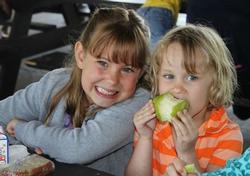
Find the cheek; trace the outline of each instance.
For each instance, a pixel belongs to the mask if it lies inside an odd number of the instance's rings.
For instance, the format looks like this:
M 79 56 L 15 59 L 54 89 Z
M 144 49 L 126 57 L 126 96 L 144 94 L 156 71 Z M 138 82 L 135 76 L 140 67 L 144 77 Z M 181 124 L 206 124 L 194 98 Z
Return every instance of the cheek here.
M 169 89 L 169 83 L 166 83 L 166 81 L 164 81 L 161 79 L 159 79 L 158 84 L 159 88 L 158 86 L 159 94 L 162 94 L 168 91 Z
M 204 88 L 203 86 L 203 91 L 205 95 L 204 96 L 208 98 L 210 95 L 210 94 L 212 87 L 212 81 L 207 81 L 205 84 Z
M 99 69 L 95 67 L 93 67 L 89 68 L 91 67 L 87 68 L 82 71 L 82 75 L 83 79 L 87 81 L 95 79 L 98 77 L 100 77 L 100 75 L 103 75 L 103 72 Z
M 208 87 L 203 87 L 203 89 L 200 85 L 200 87 L 195 89 L 196 88 L 190 89 L 189 96 L 189 100 L 193 103 L 199 106 L 203 106 L 208 103 L 209 103 L 209 94 L 208 90 L 209 91 Z
M 124 90 L 129 91 L 131 91 L 132 94 L 135 89 L 137 84 L 138 78 L 140 76 L 132 76 L 134 77 L 129 77 L 122 79 L 121 83 L 122 81 L 122 85 L 124 89 Z
M 100 75 L 102 75 L 97 71 L 85 69 L 86 70 L 83 70 L 81 79 L 81 83 L 83 88 L 85 92 L 89 91 L 92 87 L 93 89 L 93 87 L 95 83 L 96 82 L 100 79 Z
M 86 73 L 82 72 L 81 79 L 81 84 L 84 91 L 86 92 L 90 89 L 91 81 L 89 78 L 89 76 L 87 72 Z

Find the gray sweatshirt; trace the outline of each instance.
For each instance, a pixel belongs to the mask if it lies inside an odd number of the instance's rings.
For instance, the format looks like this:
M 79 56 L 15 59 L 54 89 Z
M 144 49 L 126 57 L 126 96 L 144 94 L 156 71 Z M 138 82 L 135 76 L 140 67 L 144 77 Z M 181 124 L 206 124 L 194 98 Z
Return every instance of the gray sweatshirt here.
M 14 117 L 27 121 L 16 124 L 15 133 L 16 138 L 10 140 L 13 144 L 16 139 L 26 146 L 34 148 L 39 147 L 49 156 L 61 162 L 82 164 L 117 175 L 123 175 L 125 167 L 131 154 L 134 128 L 133 125 L 133 114 L 146 103 L 150 97 L 150 93 L 144 89 L 138 88 L 133 97 L 120 103 L 118 103 L 109 108 L 104 109 L 100 111 L 92 118 L 84 122 L 80 128 L 64 128 L 65 106 L 65 101 L 61 100 L 52 115 L 52 119 L 48 127 L 44 125 L 44 119 L 47 113 L 49 103 L 53 95 L 64 86 L 69 79 L 70 74 L 70 70 L 62 69 L 57 69 L 46 74 L 39 82 L 33 83 L 24 89 L 17 92 L 12 96 L 4 100 L 0 101 L 0 124 L 6 127 L 7 123 Z

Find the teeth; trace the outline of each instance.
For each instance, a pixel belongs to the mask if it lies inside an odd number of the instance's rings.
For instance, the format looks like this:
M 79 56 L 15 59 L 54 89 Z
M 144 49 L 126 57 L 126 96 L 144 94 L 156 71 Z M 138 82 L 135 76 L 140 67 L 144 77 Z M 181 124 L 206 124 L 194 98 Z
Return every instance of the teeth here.
M 113 91 L 105 89 L 101 87 L 97 87 L 97 90 L 101 93 L 107 95 L 114 95 L 118 92 L 117 91 Z

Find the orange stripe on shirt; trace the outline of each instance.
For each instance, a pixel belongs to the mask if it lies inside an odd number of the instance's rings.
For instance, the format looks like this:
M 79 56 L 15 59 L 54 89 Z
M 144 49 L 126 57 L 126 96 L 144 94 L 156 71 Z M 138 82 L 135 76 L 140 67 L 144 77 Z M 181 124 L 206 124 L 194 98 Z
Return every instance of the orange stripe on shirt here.
M 242 135 L 238 126 L 238 125 L 228 119 L 227 115 L 223 107 L 222 108 L 213 110 L 208 120 L 202 124 L 199 130 L 199 134 L 195 148 L 196 152 L 196 156 L 199 162 L 202 169 L 206 170 L 209 164 L 216 165 L 220 167 L 223 166 L 226 160 L 221 156 L 226 155 L 224 156 L 234 157 L 234 155 L 237 155 L 242 152 Z M 157 123 L 153 138 L 153 160 L 152 164 L 153 170 L 153 175 L 163 176 L 166 171 L 167 165 L 173 161 L 176 156 L 176 152 L 174 146 L 171 127 L 168 123 L 162 124 Z
M 231 151 L 233 150 L 227 149 L 218 149 L 214 154 L 215 157 L 220 158 L 224 158 L 222 159 L 227 160 L 231 158 L 239 157 L 241 154 L 242 153 Z
M 241 134 L 240 132 L 239 134 L 240 129 L 238 128 L 236 129 L 230 130 L 226 129 L 219 134 L 215 134 L 205 137 L 202 138 L 198 140 L 196 145 L 198 145 L 200 149 L 201 148 L 214 147 L 216 144 L 217 146 L 220 141 L 228 140 L 237 142 L 237 141 L 241 143 L 243 140 Z M 235 132 L 232 131 L 236 130 L 235 131 Z
M 199 149 L 196 148 L 196 156 L 198 159 L 202 157 L 209 158 L 210 158 L 214 151 L 214 148 L 205 148 L 201 149 L 197 148 Z
M 241 151 L 242 149 L 242 141 L 230 140 L 226 140 L 219 142 L 219 143 L 217 147 L 221 149 L 226 149 L 231 150 L 237 152 L 237 151 Z
M 166 155 L 161 153 L 158 153 L 154 155 L 153 153 L 153 159 L 157 161 L 163 165 L 167 165 L 173 162 L 173 161 L 176 157 L 176 155 L 170 156 L 172 155 Z
M 155 146 L 155 148 L 158 148 L 156 149 L 162 151 L 160 152 L 167 155 L 176 156 L 176 152 L 174 148 L 173 150 L 172 147 L 168 145 L 169 146 L 165 145 L 162 145 L 162 142 L 158 140 L 154 140 L 156 141 L 153 141 L 153 146 Z
M 224 167 L 226 163 L 226 160 L 222 159 L 223 158 L 214 157 L 208 162 L 211 164 L 216 165 L 220 167 Z
M 153 170 L 157 170 L 160 174 L 164 174 L 165 172 L 166 166 L 168 165 L 164 165 L 162 164 L 158 161 L 153 159 L 153 163 L 152 161 L 153 166 Z

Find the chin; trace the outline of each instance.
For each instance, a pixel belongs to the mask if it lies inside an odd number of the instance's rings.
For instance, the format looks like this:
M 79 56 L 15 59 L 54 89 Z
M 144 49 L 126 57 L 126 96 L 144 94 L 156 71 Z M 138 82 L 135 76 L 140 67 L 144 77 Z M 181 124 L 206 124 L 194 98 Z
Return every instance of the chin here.
M 112 106 L 112 105 L 116 103 L 117 102 L 96 102 L 95 104 L 103 108 L 107 108 Z

